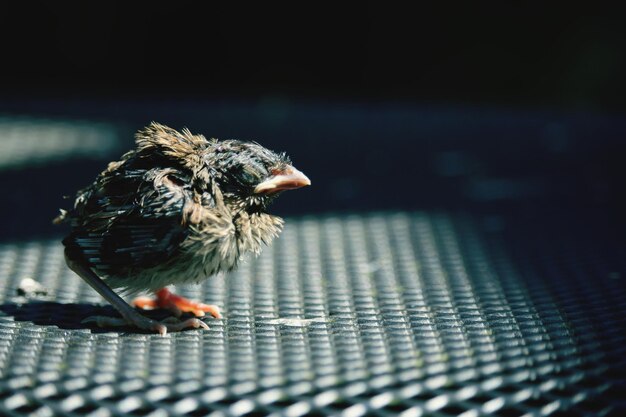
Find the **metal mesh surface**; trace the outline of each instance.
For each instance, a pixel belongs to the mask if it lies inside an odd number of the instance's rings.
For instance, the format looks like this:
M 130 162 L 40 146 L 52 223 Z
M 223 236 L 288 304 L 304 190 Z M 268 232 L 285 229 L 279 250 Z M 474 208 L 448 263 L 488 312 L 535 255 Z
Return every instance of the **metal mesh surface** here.
M 512 230 L 505 219 L 446 212 L 396 213 L 287 219 L 285 233 L 258 258 L 248 260 L 236 272 L 208 280 L 203 286 L 178 288 L 183 295 L 221 306 L 225 319 L 207 319 L 210 331 L 192 330 L 163 336 L 85 327 L 79 321 L 92 314 L 115 314 L 91 289 L 65 267 L 58 239 L 0 245 L 0 416 L 94 415 L 162 416 L 249 415 L 385 415 L 420 416 L 618 415 L 626 410 L 623 401 L 626 342 L 623 248 L 599 245 L 594 239 L 571 239 L 555 231 Z M 49 296 L 28 300 L 15 294 L 21 278 L 32 277 L 49 289 Z

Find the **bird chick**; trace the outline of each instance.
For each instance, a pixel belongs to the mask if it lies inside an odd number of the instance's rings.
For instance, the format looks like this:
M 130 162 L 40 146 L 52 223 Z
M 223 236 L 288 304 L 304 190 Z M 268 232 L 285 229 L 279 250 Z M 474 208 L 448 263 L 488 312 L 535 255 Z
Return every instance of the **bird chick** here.
M 218 307 L 193 302 L 171 293 L 165 287 L 171 284 L 197 283 L 218 272 L 233 270 L 245 253 L 257 253 L 281 232 L 283 220 L 267 213 L 267 207 L 281 192 L 310 185 L 309 178 L 293 167 L 286 154 L 277 154 L 256 143 L 236 140 L 208 140 L 185 129 L 181 132 L 154 122 L 136 134 L 136 148 L 123 155 L 119 161 L 111 162 L 92 184 L 78 192 L 72 210 L 62 210 L 54 223 L 69 222 L 71 233 L 63 240 L 67 265 L 80 276 L 120 312 L 122 319 L 99 317 L 86 319 L 102 325 L 129 325 L 163 334 L 188 328 L 209 327 L 202 321 L 194 318 L 183 321 L 155 321 L 144 316 L 125 302 L 112 288 L 119 289 L 126 294 L 149 290 L 155 292 L 156 300 L 140 298 L 134 303 L 140 307 L 161 307 L 170 309 L 178 315 L 188 311 L 199 317 L 207 313 L 220 318 Z

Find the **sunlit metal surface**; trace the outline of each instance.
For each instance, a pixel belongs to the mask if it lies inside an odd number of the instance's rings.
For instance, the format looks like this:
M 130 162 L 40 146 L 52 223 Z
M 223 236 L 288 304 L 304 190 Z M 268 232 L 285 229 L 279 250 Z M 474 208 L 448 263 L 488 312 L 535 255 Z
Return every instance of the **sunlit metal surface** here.
M 111 154 L 119 148 L 119 142 L 117 132 L 113 125 L 83 121 L 26 117 L 4 116 L 0 115 L 0 170 L 11 168 L 17 168 L 61 161 L 70 158 L 84 157 L 101 158 Z
M 250 258 L 238 271 L 208 280 L 203 286 L 180 288 L 181 294 L 223 307 L 224 320 L 207 319 L 210 331 L 188 331 L 161 336 L 85 327 L 79 321 L 94 313 L 116 314 L 95 293 L 65 267 L 58 239 L 2 244 L 0 250 L 0 414 L 14 416 L 41 415 L 183 415 L 187 416 L 224 415 L 364 415 L 443 416 L 600 415 L 624 411 L 623 394 L 626 357 L 624 247 L 600 241 L 587 234 L 564 234 L 560 228 L 522 228 L 507 219 L 444 211 L 423 211 L 289 218 L 283 235 L 258 258 Z M 29 299 L 16 294 L 20 281 L 30 276 L 50 290 L 48 295 Z

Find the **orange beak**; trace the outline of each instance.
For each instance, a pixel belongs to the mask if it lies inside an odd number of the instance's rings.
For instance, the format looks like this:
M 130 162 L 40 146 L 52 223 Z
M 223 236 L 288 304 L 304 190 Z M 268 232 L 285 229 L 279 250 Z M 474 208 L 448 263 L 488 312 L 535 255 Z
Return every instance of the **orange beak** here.
M 312 184 L 308 177 L 293 167 L 288 165 L 285 169 L 274 173 L 271 177 L 257 185 L 254 190 L 254 194 L 270 194 L 282 191 L 295 189 Z

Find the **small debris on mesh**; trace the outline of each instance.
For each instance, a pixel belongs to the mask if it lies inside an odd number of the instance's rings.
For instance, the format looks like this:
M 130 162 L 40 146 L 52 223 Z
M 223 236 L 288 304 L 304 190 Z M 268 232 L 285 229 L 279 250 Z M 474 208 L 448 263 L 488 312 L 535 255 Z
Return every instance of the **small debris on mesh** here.
M 308 319 L 286 318 L 282 318 L 270 320 L 268 324 L 278 325 L 282 325 L 290 327 L 306 327 L 313 323 L 323 323 L 327 320 L 322 317 L 317 317 L 319 318 Z
M 19 285 L 16 291 L 19 296 L 31 297 L 38 296 L 44 296 L 48 295 L 48 289 L 38 282 L 31 278 L 25 278 L 21 280 Z

